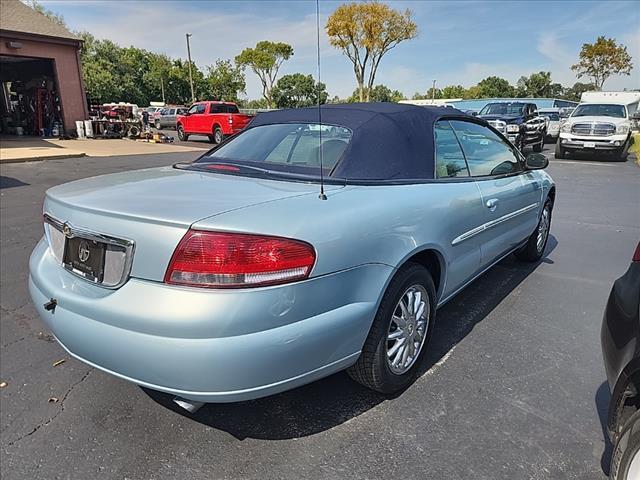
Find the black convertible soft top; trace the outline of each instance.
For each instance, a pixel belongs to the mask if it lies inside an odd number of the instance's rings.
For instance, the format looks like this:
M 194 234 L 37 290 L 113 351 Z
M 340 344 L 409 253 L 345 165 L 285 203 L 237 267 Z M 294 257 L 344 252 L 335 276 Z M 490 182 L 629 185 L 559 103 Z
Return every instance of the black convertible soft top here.
M 422 107 L 408 104 L 386 103 L 352 103 L 321 105 L 322 124 L 342 126 L 352 130 L 352 138 L 341 160 L 336 166 L 331 176 L 340 178 L 368 180 L 434 179 L 434 123 L 439 119 L 449 117 L 468 117 L 462 111 L 446 107 Z M 248 128 L 264 125 L 287 123 L 319 123 L 319 112 L 317 107 L 273 111 L 261 113 L 254 118 Z

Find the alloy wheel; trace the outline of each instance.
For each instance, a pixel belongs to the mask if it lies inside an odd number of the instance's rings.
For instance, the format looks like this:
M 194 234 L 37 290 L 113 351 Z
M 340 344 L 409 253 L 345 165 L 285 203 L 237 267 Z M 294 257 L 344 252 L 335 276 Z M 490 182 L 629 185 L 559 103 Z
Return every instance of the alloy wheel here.
M 408 288 L 401 297 L 394 309 L 387 334 L 386 350 L 388 367 L 393 374 L 401 375 L 409 371 L 419 356 L 425 341 L 427 330 L 429 326 L 430 308 L 428 293 L 422 285 L 417 284 Z
M 548 204 L 544 207 L 539 223 L 536 244 L 537 252 L 540 253 L 545 247 L 550 227 L 551 210 Z

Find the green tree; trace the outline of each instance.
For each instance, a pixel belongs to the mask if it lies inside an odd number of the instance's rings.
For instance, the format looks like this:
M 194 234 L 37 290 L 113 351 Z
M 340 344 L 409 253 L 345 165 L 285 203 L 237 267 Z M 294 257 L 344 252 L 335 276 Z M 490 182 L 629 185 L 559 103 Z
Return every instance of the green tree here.
M 523 76 L 517 81 L 518 95 L 519 96 L 538 98 L 547 98 L 551 97 L 552 89 L 551 73 L 549 72 L 540 71 L 540 72 L 531 74 L 529 77 Z
M 463 98 L 465 93 L 465 88 L 461 85 L 448 85 L 443 88 L 441 94 L 442 92 L 442 98 L 447 99 Z
M 263 90 L 263 95 L 268 105 L 273 106 L 273 99 L 271 93 L 276 81 L 278 71 L 284 61 L 288 60 L 294 53 L 293 49 L 290 45 L 281 42 L 259 41 L 254 48 L 245 48 L 235 59 L 236 63 L 242 67 L 249 67 L 259 78 L 262 84 Z
M 572 87 L 565 89 L 563 96 L 565 99 L 578 102 L 580 101 L 582 93 L 589 91 L 597 90 L 593 84 L 584 83 L 580 82 L 576 82 Z
M 594 44 L 585 43 L 582 47 L 579 56 L 579 62 L 571 66 L 571 69 L 575 71 L 578 78 L 587 77 L 591 78 L 592 82 L 596 89 L 601 90 L 605 81 L 612 75 L 629 75 L 633 67 L 630 54 L 629 56 L 626 46 L 617 43 L 615 39 L 599 36 Z
M 404 94 L 398 90 L 392 90 L 384 85 L 380 84 L 375 86 L 370 90 L 367 88 L 364 93 L 369 102 L 397 102 L 405 98 Z M 360 90 L 356 89 L 352 94 L 347 101 L 350 103 L 359 102 L 360 100 Z
M 482 97 L 482 93 L 481 88 L 477 85 L 475 85 L 465 90 L 463 97 L 465 99 L 475 99 L 480 98 Z
M 26 4 L 36 11 L 44 15 L 59 25 L 65 28 L 68 28 L 65 21 L 63 16 L 52 11 L 48 9 L 41 4 L 36 0 L 32 0 Z
M 444 98 L 441 90 L 437 88 L 430 87 L 427 91 L 425 95 L 426 100 L 427 99 L 439 99 Z
M 92 103 L 103 103 L 125 101 L 137 104 L 141 106 L 148 105 L 150 101 L 158 101 L 162 99 L 162 88 L 164 85 L 165 99 L 168 103 L 189 103 L 191 98 L 188 69 L 188 63 L 181 60 L 173 60 L 165 55 L 158 54 L 134 47 L 123 48 L 109 40 L 100 40 L 85 31 L 77 34 L 83 41 L 80 57 L 82 65 L 84 82 L 87 95 Z M 198 98 L 208 98 L 208 84 L 202 72 L 192 63 L 193 70 L 194 88 Z
M 412 20 L 412 12 L 408 9 L 403 12 L 396 11 L 387 5 L 376 1 L 360 3 L 350 3 L 339 6 L 330 16 L 326 25 L 326 30 L 331 44 L 343 52 L 352 63 L 358 87 L 358 97 L 361 102 L 370 100 L 368 93 L 374 91 L 374 81 L 382 57 L 403 41 L 417 37 L 418 27 Z
M 515 89 L 508 81 L 502 78 L 494 76 L 489 76 L 477 84 L 479 97 L 471 97 L 474 98 L 504 98 L 513 97 L 515 94 Z
M 240 93 L 244 94 L 246 87 L 245 76 L 242 68 L 235 64 L 230 60 L 217 59 L 214 65 L 208 66 L 208 73 L 206 79 L 208 86 L 208 91 L 210 98 L 219 100 L 232 101 L 237 102 Z
M 328 97 L 325 84 L 321 83 L 316 83 L 312 75 L 306 75 L 299 73 L 288 75 L 284 75 L 278 80 L 272 91 L 272 96 L 275 103 L 278 108 L 294 108 L 311 106 L 318 104 L 318 98 L 321 104 L 326 103 Z

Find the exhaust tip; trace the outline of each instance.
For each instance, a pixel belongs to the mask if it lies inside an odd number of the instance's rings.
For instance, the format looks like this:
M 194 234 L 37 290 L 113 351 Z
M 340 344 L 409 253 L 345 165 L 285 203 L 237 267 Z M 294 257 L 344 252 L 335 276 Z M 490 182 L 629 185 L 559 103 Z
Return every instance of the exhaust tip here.
M 173 398 L 173 402 L 182 408 L 190 413 L 194 413 L 198 411 L 205 403 L 191 400 L 177 396 Z

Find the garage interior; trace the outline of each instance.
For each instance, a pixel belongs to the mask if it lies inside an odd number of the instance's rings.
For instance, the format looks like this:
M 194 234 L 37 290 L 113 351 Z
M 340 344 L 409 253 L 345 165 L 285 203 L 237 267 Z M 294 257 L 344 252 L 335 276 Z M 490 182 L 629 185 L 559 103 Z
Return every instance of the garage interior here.
M 62 134 L 62 113 L 58 87 L 54 72 L 54 60 L 46 59 L 0 55 L 0 135 L 34 135 L 44 137 L 58 136 Z

